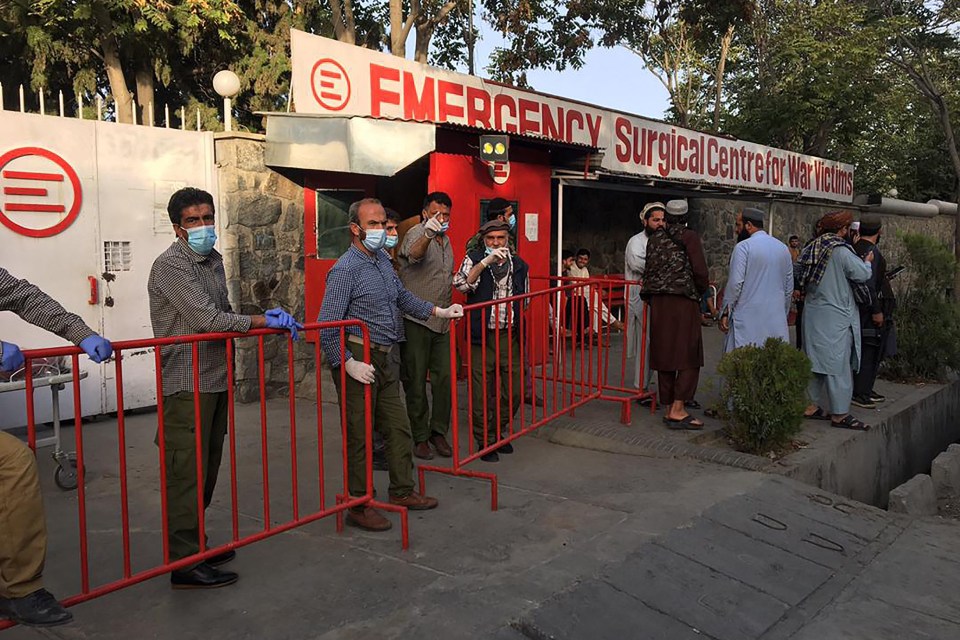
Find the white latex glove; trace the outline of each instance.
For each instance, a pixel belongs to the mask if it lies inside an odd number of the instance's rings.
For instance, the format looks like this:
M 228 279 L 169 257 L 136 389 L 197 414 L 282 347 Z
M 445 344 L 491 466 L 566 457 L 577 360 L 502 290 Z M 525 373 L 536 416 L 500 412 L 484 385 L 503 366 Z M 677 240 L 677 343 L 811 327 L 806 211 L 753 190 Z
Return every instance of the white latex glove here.
M 494 263 L 502 263 L 508 259 L 510 255 L 509 247 L 501 247 L 496 249 L 495 249 L 481 260 L 481 264 L 488 267 Z
M 431 239 L 441 232 L 442 224 L 437 215 L 428 219 L 424 222 L 425 234 Z
M 351 358 L 345 362 L 344 366 L 348 375 L 357 381 L 363 384 L 372 384 L 375 380 L 375 368 L 372 364 L 368 364 L 360 361 L 355 358 Z
M 439 318 L 447 319 L 462 318 L 464 315 L 463 307 L 459 304 L 454 304 L 445 308 L 435 307 L 435 315 Z

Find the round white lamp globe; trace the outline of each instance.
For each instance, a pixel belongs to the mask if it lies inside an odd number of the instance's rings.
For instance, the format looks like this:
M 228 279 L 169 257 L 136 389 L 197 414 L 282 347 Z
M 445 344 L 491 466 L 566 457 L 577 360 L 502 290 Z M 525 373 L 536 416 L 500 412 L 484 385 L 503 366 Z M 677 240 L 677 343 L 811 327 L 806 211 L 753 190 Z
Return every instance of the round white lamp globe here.
M 214 75 L 213 80 L 213 86 L 216 92 L 222 97 L 227 98 L 231 98 L 239 93 L 240 87 L 240 79 L 235 73 L 229 70 L 221 70 Z

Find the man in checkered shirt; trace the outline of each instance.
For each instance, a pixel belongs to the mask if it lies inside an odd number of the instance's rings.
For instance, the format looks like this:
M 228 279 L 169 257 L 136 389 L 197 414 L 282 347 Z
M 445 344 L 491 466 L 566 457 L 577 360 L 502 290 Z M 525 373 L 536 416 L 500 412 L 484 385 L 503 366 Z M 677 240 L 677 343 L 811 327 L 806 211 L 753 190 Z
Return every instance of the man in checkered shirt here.
M 167 210 L 177 239 L 153 264 L 147 285 L 152 327 L 156 337 L 226 332 L 246 332 L 252 329 L 265 328 L 290 330 L 296 340 L 296 330 L 302 327 L 287 312 L 278 308 L 253 316 L 234 314 L 229 304 L 222 255 L 212 248 L 216 240 L 214 203 L 211 194 L 188 186 L 171 195 Z M 168 537 L 170 560 L 175 561 L 200 552 L 199 540 L 192 343 L 161 346 L 163 413 L 166 479 Z M 199 394 L 204 507 L 209 506 L 214 491 L 222 455 L 228 417 L 226 346 L 224 339 L 199 343 Z M 237 580 L 237 574 L 216 567 L 235 558 L 235 552 L 230 550 L 171 573 L 172 588 L 213 588 L 231 584 Z
M 16 437 L 0 430 L 0 521 L 3 525 L 0 534 L 0 616 L 31 626 L 54 626 L 72 621 L 72 614 L 62 607 L 51 594 L 41 586 L 46 549 L 46 532 L 42 498 L 34 453 Z M 0 310 L 14 312 L 25 320 L 76 344 L 96 363 L 109 359 L 112 353 L 111 343 L 98 335 L 76 315 L 65 310 L 61 305 L 28 281 L 16 278 L 0 267 Z M 12 373 L 24 368 L 25 360 L 18 346 L 8 342 L 0 342 L 0 370 Z
M 348 472 L 348 491 L 353 497 L 366 495 L 365 455 L 366 451 L 364 385 L 371 385 L 374 428 L 384 436 L 390 481 L 389 503 L 415 510 L 434 509 L 438 500 L 417 493 L 413 490 L 412 435 L 408 416 L 400 393 L 400 355 L 397 343 L 404 339 L 403 313 L 424 321 L 432 316 L 448 319 L 463 316 L 462 305 L 438 307 L 415 296 L 403 286 L 383 248 L 385 241 L 386 212 L 378 199 L 368 198 L 352 204 L 349 211 L 352 244 L 329 272 L 319 322 L 328 322 L 356 319 L 368 325 L 370 339 L 370 362 L 363 362 L 363 342 L 360 327 L 346 327 L 346 348 L 341 354 L 339 329 L 325 329 L 320 332 L 321 343 L 338 390 L 338 401 L 346 404 Z M 347 520 L 350 525 L 373 531 L 385 531 L 393 525 L 374 508 L 363 506 L 348 511 Z M 341 389 L 341 366 L 345 372 L 346 387 Z

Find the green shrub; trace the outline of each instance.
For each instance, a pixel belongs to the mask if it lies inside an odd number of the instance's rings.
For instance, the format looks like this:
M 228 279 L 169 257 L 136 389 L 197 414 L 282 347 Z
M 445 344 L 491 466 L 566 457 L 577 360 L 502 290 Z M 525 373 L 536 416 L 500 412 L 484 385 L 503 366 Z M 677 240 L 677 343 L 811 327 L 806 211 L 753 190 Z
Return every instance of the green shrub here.
M 811 376 L 811 365 L 807 356 L 782 340 L 771 338 L 762 347 L 744 346 L 724 355 L 718 366 L 718 371 L 723 377 L 720 399 L 721 415 L 727 421 L 727 431 L 737 449 L 745 452 L 762 455 L 782 449 L 800 430 L 807 401 L 807 386 Z
M 897 354 L 885 360 L 882 373 L 885 377 L 900 381 L 945 381 L 950 373 L 960 369 L 960 306 L 950 298 L 949 291 L 954 285 L 954 275 L 957 267 L 955 258 L 951 250 L 933 238 L 917 234 L 906 234 L 901 237 L 905 249 L 904 264 L 908 269 L 905 274 L 896 280 L 897 306 L 894 317 L 897 334 Z

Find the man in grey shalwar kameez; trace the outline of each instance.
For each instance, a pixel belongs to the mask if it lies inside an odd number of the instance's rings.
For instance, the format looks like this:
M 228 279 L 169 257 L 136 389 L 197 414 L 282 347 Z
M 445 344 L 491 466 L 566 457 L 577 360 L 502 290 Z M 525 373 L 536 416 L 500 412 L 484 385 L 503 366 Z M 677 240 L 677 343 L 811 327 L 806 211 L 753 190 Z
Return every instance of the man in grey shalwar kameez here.
M 770 336 L 789 342 L 787 319 L 793 292 L 793 266 L 789 250 L 784 244 L 764 231 L 763 211 L 747 207 L 738 217 L 737 225 L 747 237 L 737 244 L 731 256 L 728 281 L 725 290 L 724 308 L 721 313 L 720 328 L 727 333 L 724 346 L 725 353 L 746 345 L 762 346 Z
M 849 414 L 853 388 L 853 372 L 859 368 L 860 352 L 860 318 L 854 295 L 854 287 L 862 286 L 871 277 L 872 267 L 869 257 L 865 262 L 856 255 L 845 241 L 852 221 L 852 213 L 839 211 L 828 214 L 821 220 L 822 235 L 806 246 L 798 262 L 799 275 L 806 292 L 803 328 L 803 349 L 811 361 L 813 377 L 808 390 L 812 403 L 805 413 L 806 417 L 831 421 L 832 426 L 862 430 L 870 427 Z

